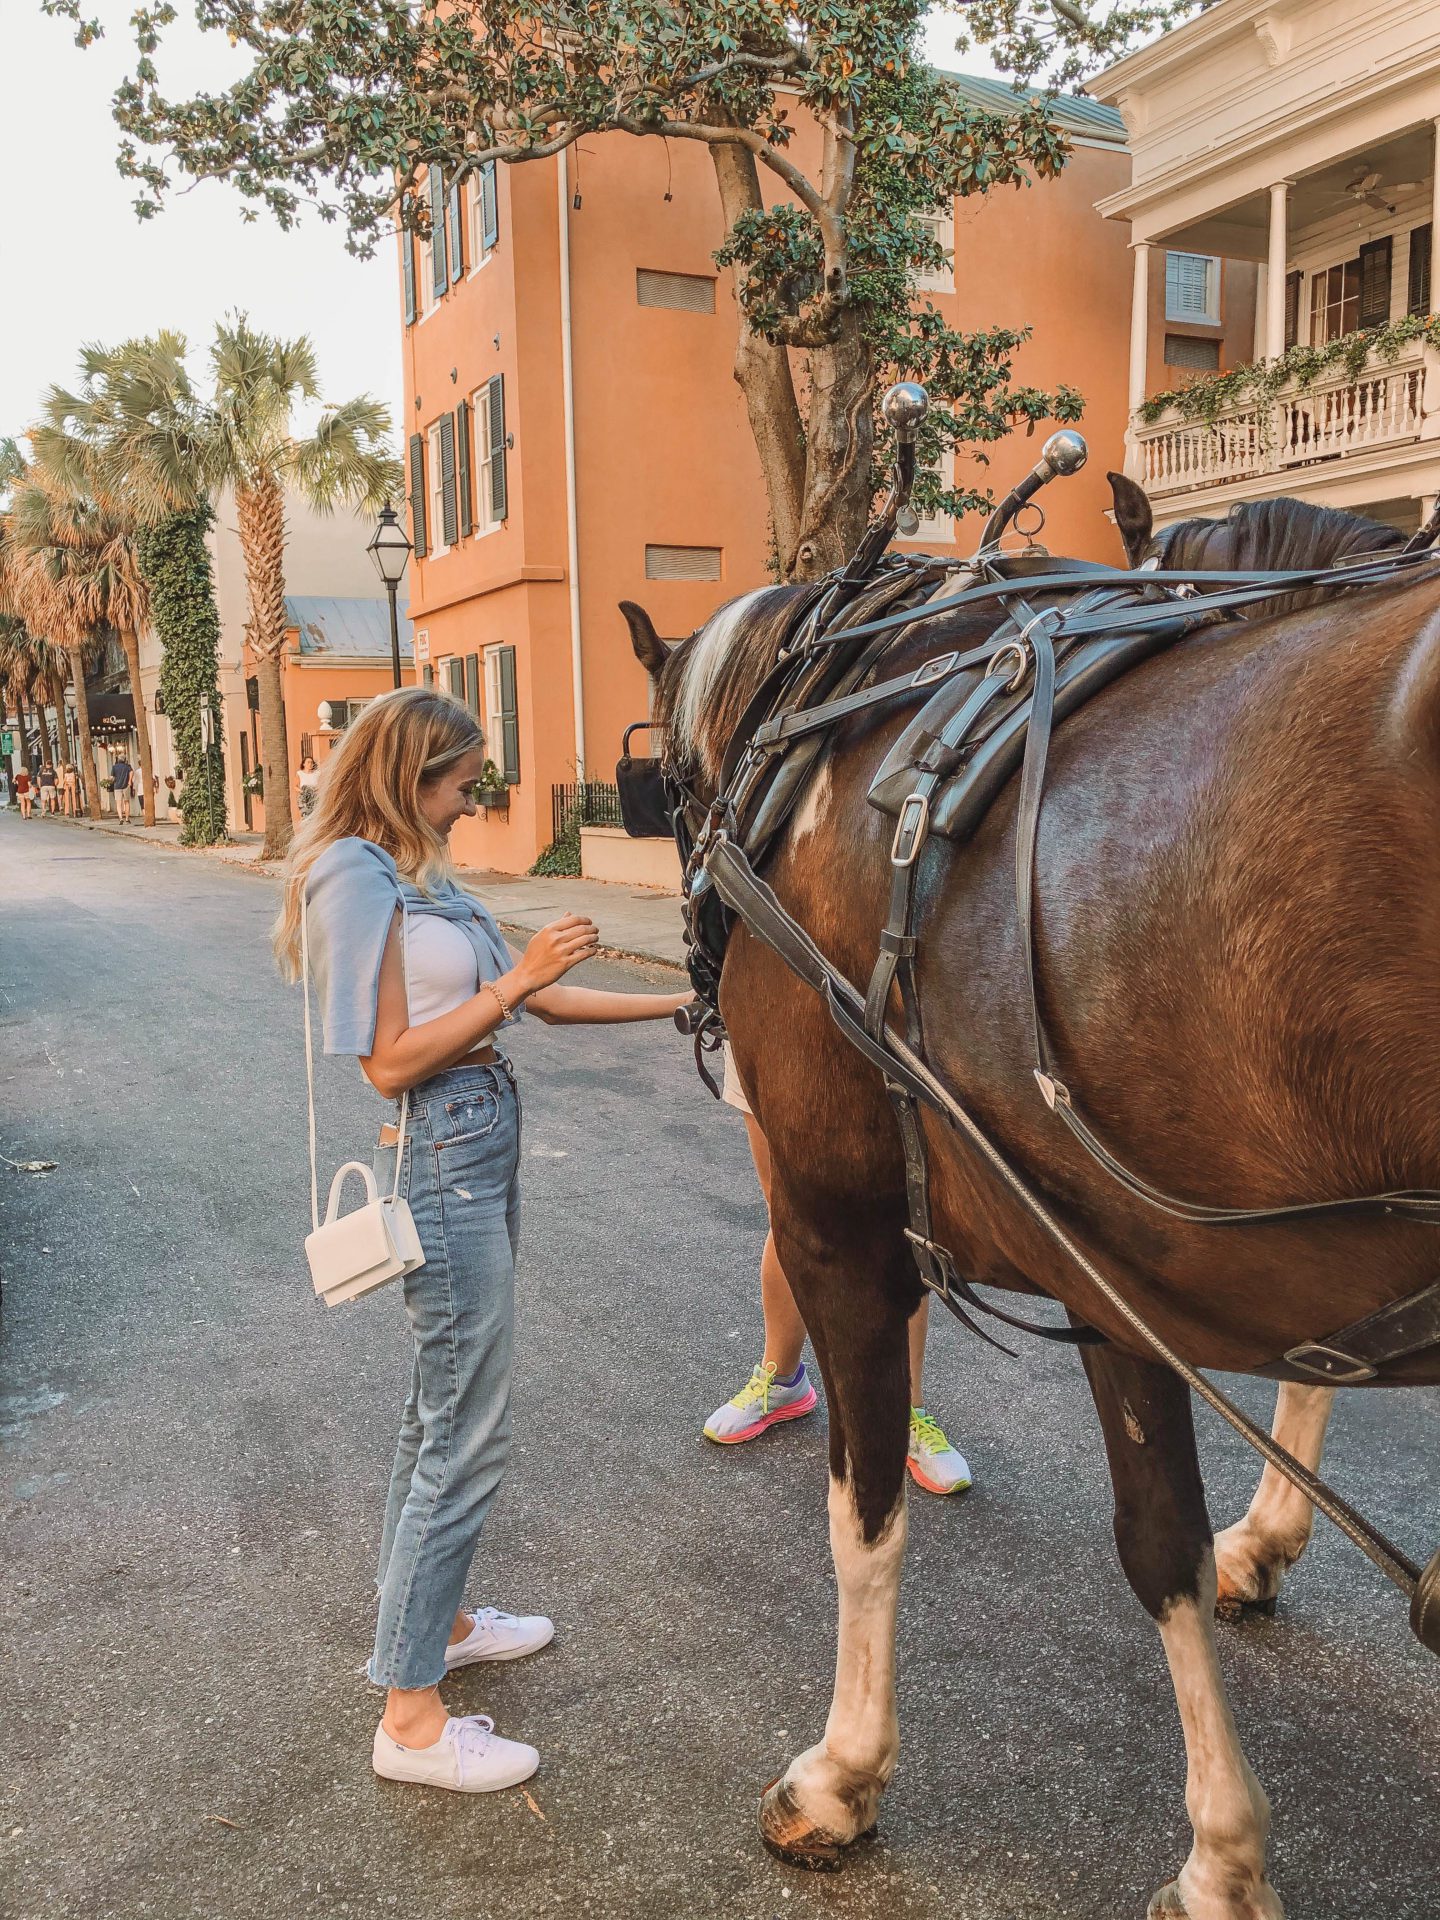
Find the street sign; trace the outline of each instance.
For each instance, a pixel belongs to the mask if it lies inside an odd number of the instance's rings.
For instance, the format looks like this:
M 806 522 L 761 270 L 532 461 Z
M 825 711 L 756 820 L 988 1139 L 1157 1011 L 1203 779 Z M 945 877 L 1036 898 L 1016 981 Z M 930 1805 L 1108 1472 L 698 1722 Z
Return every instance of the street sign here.
M 430 637 L 427 629 L 417 630 L 414 637 L 415 657 L 417 661 L 428 661 L 430 657 Z

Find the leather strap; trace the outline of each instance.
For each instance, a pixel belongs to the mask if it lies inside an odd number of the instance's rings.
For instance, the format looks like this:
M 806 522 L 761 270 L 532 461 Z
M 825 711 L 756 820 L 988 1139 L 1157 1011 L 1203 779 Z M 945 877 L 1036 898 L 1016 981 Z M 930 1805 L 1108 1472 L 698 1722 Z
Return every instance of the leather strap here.
M 1284 1357 L 1287 1366 L 1315 1379 L 1339 1385 L 1357 1384 L 1375 1377 L 1379 1367 L 1440 1342 L 1440 1280 L 1406 1298 L 1380 1309 L 1319 1341 L 1305 1342 L 1289 1350 Z

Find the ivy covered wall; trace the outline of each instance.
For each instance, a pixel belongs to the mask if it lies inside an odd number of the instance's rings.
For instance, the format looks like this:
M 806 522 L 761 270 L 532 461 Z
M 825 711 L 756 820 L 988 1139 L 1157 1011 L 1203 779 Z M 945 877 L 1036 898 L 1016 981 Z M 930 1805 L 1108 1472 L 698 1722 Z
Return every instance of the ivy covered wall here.
M 170 723 L 177 762 L 183 776 L 181 844 L 203 846 L 225 839 L 227 832 L 220 695 L 218 683 L 220 628 L 207 535 L 213 516 L 209 506 L 173 516 L 140 536 L 139 559 L 150 591 L 153 621 L 161 644 L 160 692 L 163 708 Z M 212 716 L 210 747 L 202 746 L 202 714 L 207 708 Z

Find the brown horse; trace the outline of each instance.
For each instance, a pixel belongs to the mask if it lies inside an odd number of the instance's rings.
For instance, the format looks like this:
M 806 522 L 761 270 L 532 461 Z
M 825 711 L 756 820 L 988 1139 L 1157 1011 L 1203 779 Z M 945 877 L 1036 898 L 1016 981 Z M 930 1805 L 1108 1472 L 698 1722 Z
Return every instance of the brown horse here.
M 1440 1034 L 1440 587 L 1432 578 L 1205 629 L 1132 670 L 1067 721 L 1054 741 L 1036 865 L 1039 984 L 1060 1070 L 1081 1109 L 1120 1157 L 1161 1187 L 1199 1201 L 1254 1207 L 1440 1182 L 1440 1106 L 1433 1075 Z M 840 1593 L 836 1686 L 824 1733 L 764 1795 L 761 1833 L 785 1858 L 824 1867 L 870 1827 L 899 1752 L 893 1676 L 896 1603 L 905 1538 L 906 1326 L 921 1291 L 907 1247 L 902 1157 L 880 1076 L 843 1040 L 818 999 L 741 926 L 727 952 L 720 998 L 741 1078 L 772 1148 L 775 1241 L 820 1359 L 830 1409 L 830 1533 Z M 1085 1155 L 1037 1097 L 1014 901 L 1015 780 L 964 848 L 931 838 L 922 856 L 919 977 L 928 1060 L 1175 1351 L 1199 1366 L 1251 1372 L 1430 1282 L 1436 1269 L 1430 1230 L 1375 1214 L 1216 1230 L 1170 1218 L 1131 1199 Z M 1267 1802 L 1242 1752 L 1219 1674 L 1215 1640 L 1216 1564 L 1185 1386 L 1147 1353 L 960 1138 L 927 1115 L 936 1235 L 971 1281 L 1054 1297 L 1111 1341 L 1083 1352 L 1113 1474 L 1116 1537 L 1128 1582 L 1159 1627 L 1186 1738 L 1193 1851 L 1150 1910 L 1200 1920 L 1274 1920 L 1283 1910 L 1266 1876 Z M 839 728 L 766 871 L 781 900 L 850 979 L 868 977 L 885 913 L 893 823 L 866 802 L 869 779 L 906 716 L 870 713 Z M 667 646 L 639 607 L 624 608 L 638 657 L 654 678 L 669 758 L 701 795 L 713 789 L 724 748 L 790 624 L 799 590 L 776 586 L 734 600 L 688 640 Z M 1394 539 L 1374 523 L 1286 501 L 1172 529 L 1162 537 L 1168 565 L 1321 564 Z M 1233 1591 L 1272 1584 L 1309 1529 L 1305 1501 L 1265 1500 L 1228 1538 Z M 908 631 L 885 658 L 886 675 L 984 637 L 994 619 L 977 610 Z M 1282 1397 L 1281 1424 L 1315 1458 L 1329 1396 L 1304 1388 Z M 1150 549 L 1150 509 L 1138 489 L 1118 483 L 1117 516 L 1135 561 Z M 1440 1381 L 1433 1350 L 1390 1369 L 1395 1382 Z

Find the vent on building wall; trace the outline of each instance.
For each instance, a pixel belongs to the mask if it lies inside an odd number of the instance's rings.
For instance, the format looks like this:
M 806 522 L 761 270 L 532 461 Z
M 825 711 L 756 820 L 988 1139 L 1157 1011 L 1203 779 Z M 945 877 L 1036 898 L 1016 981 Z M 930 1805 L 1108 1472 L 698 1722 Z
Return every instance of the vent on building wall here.
M 645 578 L 655 580 L 719 580 L 721 576 L 721 549 L 709 547 L 692 547 L 653 545 L 647 544 L 645 551 Z
M 712 277 L 637 269 L 637 299 L 640 306 L 713 314 L 715 310 L 715 281 Z
M 1168 334 L 1165 337 L 1164 359 L 1167 366 L 1218 371 L 1220 364 L 1220 343 L 1217 339 Z

